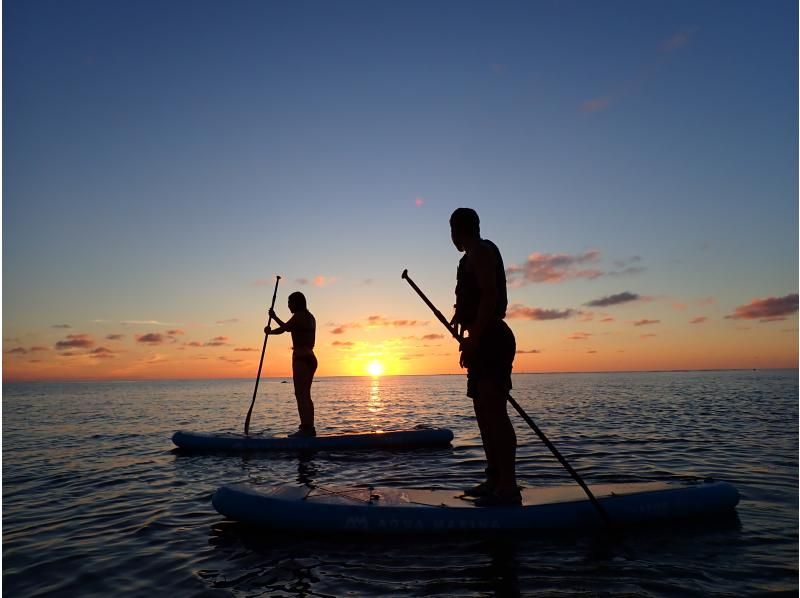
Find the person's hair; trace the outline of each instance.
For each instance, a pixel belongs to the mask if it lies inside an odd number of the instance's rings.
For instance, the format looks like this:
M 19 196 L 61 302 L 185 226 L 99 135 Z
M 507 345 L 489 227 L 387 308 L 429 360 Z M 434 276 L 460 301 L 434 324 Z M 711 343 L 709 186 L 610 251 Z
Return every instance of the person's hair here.
M 306 298 L 303 293 L 298 291 L 290 294 L 287 300 L 294 305 L 297 309 L 302 310 L 307 310 L 307 305 Z
M 450 224 L 452 228 L 461 231 L 469 232 L 475 234 L 480 234 L 480 223 L 478 215 L 476 211 L 470 208 L 457 208 L 452 214 L 450 218 Z

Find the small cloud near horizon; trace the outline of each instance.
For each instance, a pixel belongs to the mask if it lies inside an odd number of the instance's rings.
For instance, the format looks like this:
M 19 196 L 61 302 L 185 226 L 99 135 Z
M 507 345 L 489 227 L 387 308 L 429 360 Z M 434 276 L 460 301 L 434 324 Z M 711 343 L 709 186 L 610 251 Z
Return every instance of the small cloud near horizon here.
M 147 333 L 142 335 L 135 335 L 136 342 L 152 345 L 156 345 L 161 344 L 166 340 L 164 335 L 160 333 Z
M 571 334 L 566 338 L 569 340 L 577 340 L 581 341 L 588 340 L 592 335 L 592 333 L 582 332 L 576 332 Z
M 121 334 L 109 334 L 105 336 L 106 340 L 122 340 L 125 336 Z
M 66 339 L 62 340 L 56 342 L 55 347 L 58 350 L 78 348 L 88 349 L 94 346 L 94 341 L 89 334 L 80 333 L 82 334 L 75 334 L 67 335 Z
M 537 349 L 531 349 L 529 350 L 518 350 L 517 349 L 516 354 L 538 354 L 542 353 L 542 351 Z
M 703 316 L 693 318 L 690 322 L 690 324 L 699 324 L 707 322 L 710 318 Z
M 623 304 L 634 301 L 640 300 L 642 296 L 626 291 L 587 302 L 584 305 L 592 307 L 606 307 Z
M 56 325 L 52 325 L 51 328 L 60 329 L 70 329 L 71 327 L 71 325 L 67 324 L 54 324 Z
M 798 294 L 794 293 L 781 297 L 771 297 L 759 299 L 754 299 L 749 303 L 736 307 L 734 313 L 729 315 L 725 316 L 726 319 L 743 320 L 757 320 L 760 322 L 768 322 L 785 320 L 787 316 L 797 313 L 798 309 Z

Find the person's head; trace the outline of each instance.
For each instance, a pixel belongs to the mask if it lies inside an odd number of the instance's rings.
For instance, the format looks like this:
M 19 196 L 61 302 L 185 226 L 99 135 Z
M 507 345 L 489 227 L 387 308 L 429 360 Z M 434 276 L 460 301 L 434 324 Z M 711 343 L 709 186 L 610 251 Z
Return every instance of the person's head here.
M 473 240 L 480 238 L 480 223 L 478 215 L 472 208 L 458 208 L 452 214 L 450 218 L 451 236 L 453 242 L 456 248 L 460 251 L 465 251 L 466 249 Z
M 290 312 L 294 314 L 299 311 L 303 311 L 307 310 L 307 305 L 306 298 L 303 293 L 298 291 L 291 293 L 288 297 L 288 305 Z

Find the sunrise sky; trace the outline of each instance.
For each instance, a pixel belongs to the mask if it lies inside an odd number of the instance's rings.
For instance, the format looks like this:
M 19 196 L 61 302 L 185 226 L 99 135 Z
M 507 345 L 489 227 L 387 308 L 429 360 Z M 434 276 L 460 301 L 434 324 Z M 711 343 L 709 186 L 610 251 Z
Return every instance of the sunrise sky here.
M 798 362 L 798 17 L 796 1 L 685 1 L 367 2 L 6 0 L 3 4 L 3 380 L 255 377 L 275 275 L 281 275 L 276 311 L 287 319 L 286 295 L 300 289 L 317 319 L 318 375 L 459 373 L 457 346 L 401 277 L 404 268 L 449 318 L 459 254 L 449 239 L 448 215 L 460 205 L 478 210 L 483 233 L 503 251 L 509 282 L 509 323 L 517 336 L 516 372 L 796 367 Z M 263 375 L 290 375 L 290 337 L 270 338 Z

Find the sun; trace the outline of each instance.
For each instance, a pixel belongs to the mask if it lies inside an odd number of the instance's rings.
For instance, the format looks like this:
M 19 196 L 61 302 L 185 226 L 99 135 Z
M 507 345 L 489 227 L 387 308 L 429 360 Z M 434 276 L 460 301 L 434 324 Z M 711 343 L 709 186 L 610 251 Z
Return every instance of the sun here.
M 368 374 L 374 377 L 381 376 L 384 372 L 384 366 L 380 361 L 376 360 L 371 360 L 367 365 L 367 370 Z

